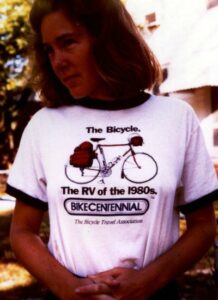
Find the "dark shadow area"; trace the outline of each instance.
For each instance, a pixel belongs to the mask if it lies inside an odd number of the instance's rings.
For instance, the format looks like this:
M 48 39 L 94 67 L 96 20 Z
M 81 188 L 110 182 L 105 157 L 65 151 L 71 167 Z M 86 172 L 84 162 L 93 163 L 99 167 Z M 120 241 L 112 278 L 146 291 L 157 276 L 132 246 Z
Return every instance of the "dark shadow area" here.
M 215 282 L 212 274 L 204 274 L 200 273 L 202 274 L 192 275 L 188 275 L 182 276 L 180 280 L 179 280 L 182 298 L 182 300 L 217 300 L 216 295 L 216 289 Z
M 5 300 L 43 300 L 43 295 L 45 294 L 45 290 L 42 287 L 38 282 L 26 287 L 22 287 L 7 291 L 3 292 L 0 292 L 0 299 Z
M 11 213 L 4 215 L 0 215 L 0 300 L 42 300 L 46 290 L 38 281 L 31 276 L 27 276 L 27 280 L 31 278 L 31 283 L 29 284 L 21 283 L 18 287 L 10 288 L 3 290 L 2 285 L 3 281 L 15 281 L 21 272 L 21 276 L 25 278 L 26 274 L 26 270 L 22 275 L 22 268 L 19 264 L 14 253 L 13 252 L 10 245 L 9 234 L 12 217 Z M 45 242 L 48 238 L 48 220 L 46 216 L 42 224 L 41 231 L 41 237 Z M 9 277 L 11 273 L 11 278 Z

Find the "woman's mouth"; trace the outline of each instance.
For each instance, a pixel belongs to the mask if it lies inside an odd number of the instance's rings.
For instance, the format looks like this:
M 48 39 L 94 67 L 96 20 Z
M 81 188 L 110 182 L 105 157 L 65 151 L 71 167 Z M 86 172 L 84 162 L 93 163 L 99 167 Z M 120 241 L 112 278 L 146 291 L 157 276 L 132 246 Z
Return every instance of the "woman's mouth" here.
M 72 74 L 74 75 L 65 76 L 67 77 L 63 78 L 63 82 L 66 86 L 70 86 L 75 85 L 77 81 L 80 76 L 79 74 Z

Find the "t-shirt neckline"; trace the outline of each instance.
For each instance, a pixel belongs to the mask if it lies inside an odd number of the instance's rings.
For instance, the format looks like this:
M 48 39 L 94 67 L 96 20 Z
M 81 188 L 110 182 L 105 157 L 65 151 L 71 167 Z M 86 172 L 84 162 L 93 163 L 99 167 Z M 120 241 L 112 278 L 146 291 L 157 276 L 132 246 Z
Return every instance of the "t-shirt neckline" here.
M 131 97 L 119 99 L 109 100 L 97 99 L 89 97 L 87 97 L 77 100 L 75 104 L 81 106 L 102 110 L 119 110 L 131 108 L 141 105 L 149 99 L 151 95 L 143 91 L 142 91 Z

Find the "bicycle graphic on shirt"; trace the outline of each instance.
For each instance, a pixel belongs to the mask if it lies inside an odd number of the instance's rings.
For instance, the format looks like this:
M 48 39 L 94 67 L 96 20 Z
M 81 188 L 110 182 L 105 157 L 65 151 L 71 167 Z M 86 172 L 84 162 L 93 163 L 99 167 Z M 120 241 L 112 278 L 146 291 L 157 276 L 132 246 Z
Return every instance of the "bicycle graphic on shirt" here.
M 158 172 L 158 168 L 157 164 L 155 160 L 150 154 L 143 152 L 137 152 L 133 149 L 136 147 L 142 146 L 143 142 L 143 138 L 141 136 L 137 135 L 128 140 L 128 143 L 118 144 L 105 144 L 99 143 L 106 139 L 104 138 L 91 138 L 90 140 L 95 143 L 97 143 L 95 149 L 89 149 L 90 153 L 92 152 L 89 162 L 87 161 L 88 155 L 85 154 L 85 149 L 82 150 L 80 159 L 78 161 L 79 153 L 77 156 L 77 161 L 73 162 L 73 155 L 75 159 L 76 158 L 75 154 L 79 147 L 75 148 L 74 154 L 70 156 L 70 161 L 65 167 L 65 175 L 71 182 L 79 184 L 86 184 L 91 182 L 98 178 L 101 178 L 99 182 L 104 183 L 104 179 L 112 174 L 112 168 L 120 162 L 122 162 L 121 171 L 120 175 L 122 180 L 124 178 L 133 183 L 142 184 L 140 183 L 145 183 L 151 180 L 156 176 Z M 111 161 L 107 162 L 105 153 L 104 149 L 109 147 L 126 147 L 127 149 L 121 154 L 114 157 Z M 93 147 L 92 143 L 88 142 L 85 142 L 81 144 L 89 144 L 89 146 Z

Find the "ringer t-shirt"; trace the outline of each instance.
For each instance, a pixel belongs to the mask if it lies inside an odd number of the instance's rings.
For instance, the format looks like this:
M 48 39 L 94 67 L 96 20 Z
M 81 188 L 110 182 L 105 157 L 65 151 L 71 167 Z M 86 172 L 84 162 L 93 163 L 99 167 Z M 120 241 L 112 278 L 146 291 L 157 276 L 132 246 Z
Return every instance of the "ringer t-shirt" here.
M 57 108 L 43 108 L 34 115 L 25 130 L 20 145 L 17 155 L 8 179 L 8 192 L 28 204 L 40 209 L 48 209 L 50 221 L 50 236 L 48 244 L 49 250 L 56 259 L 71 272 L 80 276 L 86 276 L 117 267 L 123 267 L 140 269 L 154 260 L 173 245 L 179 237 L 179 212 L 187 213 L 218 199 L 218 184 L 216 174 L 207 152 L 197 118 L 191 107 L 183 101 L 171 98 L 140 93 L 137 97 L 124 101 L 103 101 L 86 98 L 74 105 Z M 92 144 L 94 153 L 91 165 L 82 168 L 72 165 L 70 158 L 75 148 L 87 141 Z

